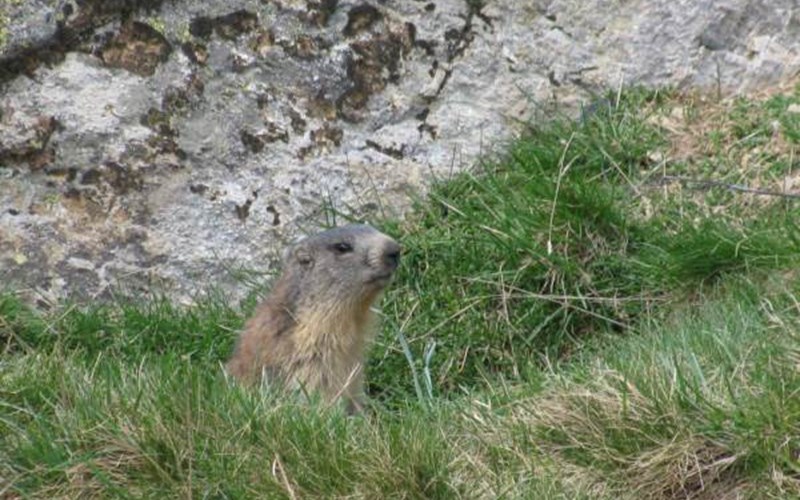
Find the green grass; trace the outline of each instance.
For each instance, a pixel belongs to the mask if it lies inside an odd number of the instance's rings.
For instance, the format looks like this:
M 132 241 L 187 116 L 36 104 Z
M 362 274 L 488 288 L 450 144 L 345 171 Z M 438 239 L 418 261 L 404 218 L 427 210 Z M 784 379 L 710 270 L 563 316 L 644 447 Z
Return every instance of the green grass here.
M 702 483 L 715 483 L 721 493 L 767 484 L 774 471 L 788 474 L 789 491 L 799 494 L 797 473 L 800 429 L 800 371 L 797 364 L 800 345 L 797 329 L 800 310 L 792 298 L 796 291 L 774 292 L 773 298 L 763 298 L 750 285 L 734 281 L 725 287 L 724 298 L 707 300 L 703 310 L 679 310 L 668 329 L 661 322 L 649 325 L 638 335 L 605 347 L 600 357 L 582 376 L 562 378 L 543 396 L 522 406 L 528 411 L 520 417 L 535 428 L 539 445 L 572 463 L 606 471 L 615 483 L 636 485 L 643 497 L 685 497 L 697 492 Z
M 292 490 L 303 497 L 314 494 L 385 496 L 397 490 L 419 497 L 447 498 L 449 473 L 442 466 L 444 440 L 419 419 L 412 423 L 389 417 L 372 423 L 331 413 L 293 407 L 231 387 L 218 373 L 179 359 L 146 360 L 132 368 L 101 357 L 88 367 L 68 355 L 48 356 L 33 354 L 15 359 L 9 368 L 13 375 L 4 377 L 2 477 L 13 478 L 17 491 L 71 497 L 93 492 L 113 495 L 259 497 L 285 494 Z
M 33 311 L 11 290 L 0 297 L 0 498 L 153 497 L 296 498 L 800 498 L 800 281 L 795 273 L 800 255 L 795 200 L 664 181 L 670 175 L 777 190 L 797 173 L 793 158 L 795 93 L 713 104 L 670 92 L 630 91 L 610 98 L 576 123 L 563 120 L 531 129 L 502 155 L 469 172 L 438 182 L 407 221 L 379 223 L 403 242 L 405 253 L 400 275 L 383 300 L 383 329 L 369 357 L 368 379 L 372 403 L 366 416 L 348 419 L 336 408 L 297 405 L 275 393 L 242 388 L 225 379 L 220 366 L 257 297 L 233 305 L 214 293 L 191 307 L 179 307 L 162 298 L 145 301 L 125 299 L 102 305 L 65 304 L 47 312 Z
M 70 306 L 55 314 L 45 323 L 28 311 L 10 295 L 0 297 L 0 316 L 12 321 L 5 329 L 0 322 L 0 339 L 8 335 L 9 348 L 32 348 L 50 350 L 56 348 L 79 351 L 88 358 L 102 354 L 124 362 L 135 362 L 143 356 L 181 355 L 203 363 L 214 363 L 228 355 L 232 347 L 232 334 L 242 325 L 242 314 L 240 310 L 224 303 L 219 296 L 213 294 L 202 299 L 192 308 L 180 308 L 161 296 L 143 303 L 124 299 L 112 304 L 97 304 L 87 307 Z
M 437 350 L 428 367 L 439 388 L 448 394 L 460 386 L 474 386 L 493 374 L 521 373 L 532 359 L 557 359 L 579 347 L 584 337 L 610 332 L 625 332 L 644 318 L 670 307 L 728 274 L 765 272 L 797 263 L 800 243 L 795 223 L 796 207 L 778 202 L 754 209 L 737 205 L 733 199 L 709 215 L 708 199 L 688 199 L 663 193 L 651 182 L 661 168 L 649 159 L 667 143 L 649 118 L 663 107 L 660 96 L 633 92 L 612 111 L 593 116 L 580 125 L 564 121 L 534 132 L 513 146 L 504 157 L 436 186 L 429 198 L 419 207 L 418 215 L 398 231 L 407 250 L 399 283 L 388 295 L 390 331 L 405 330 L 416 360 L 424 360 L 424 351 L 436 342 Z M 377 390 L 395 389 L 410 377 L 403 370 L 405 358 L 384 353 L 372 378 Z M 386 349 L 396 352 L 396 342 L 389 336 Z

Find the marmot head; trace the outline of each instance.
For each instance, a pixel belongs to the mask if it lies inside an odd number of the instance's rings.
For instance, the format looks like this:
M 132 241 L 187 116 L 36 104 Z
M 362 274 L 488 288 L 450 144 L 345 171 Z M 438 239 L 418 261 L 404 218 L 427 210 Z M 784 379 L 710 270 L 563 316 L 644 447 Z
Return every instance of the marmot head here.
M 400 245 L 390 237 L 367 225 L 353 224 L 324 231 L 301 240 L 289 249 L 286 256 L 285 267 L 300 275 L 301 288 L 305 291 L 313 291 L 314 299 L 334 296 L 341 300 L 352 299 L 359 303 L 372 299 L 388 285 L 399 263 L 401 250 Z

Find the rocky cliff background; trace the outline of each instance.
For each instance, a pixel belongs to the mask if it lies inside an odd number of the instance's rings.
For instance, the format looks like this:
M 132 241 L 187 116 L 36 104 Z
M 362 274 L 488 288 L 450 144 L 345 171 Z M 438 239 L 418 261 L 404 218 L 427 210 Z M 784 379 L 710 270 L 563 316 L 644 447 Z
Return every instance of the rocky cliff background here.
M 527 123 L 558 113 L 574 113 L 607 91 L 633 85 L 668 86 L 722 93 L 746 92 L 787 81 L 800 73 L 800 7 L 796 0 L 460 0 L 350 1 L 322 0 L 1 0 L 0 9 L 0 286 L 21 289 L 44 303 L 65 297 L 101 298 L 119 287 L 134 293 L 154 286 L 182 299 L 213 285 L 237 294 L 239 270 L 271 271 L 285 242 L 323 222 L 327 206 L 356 217 L 402 216 L 412 197 L 433 180 L 470 166 L 478 156 L 512 138 Z

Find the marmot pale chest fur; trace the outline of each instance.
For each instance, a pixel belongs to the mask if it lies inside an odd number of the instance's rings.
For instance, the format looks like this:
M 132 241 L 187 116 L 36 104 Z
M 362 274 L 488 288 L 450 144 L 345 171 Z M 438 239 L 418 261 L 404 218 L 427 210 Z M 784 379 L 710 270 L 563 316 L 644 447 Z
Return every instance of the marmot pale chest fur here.
M 268 296 L 245 325 L 233 354 L 227 365 L 228 373 L 245 382 L 259 382 L 263 376 L 271 383 L 276 382 L 288 388 L 319 395 L 326 401 L 345 400 L 348 411 L 361 410 L 363 391 L 363 361 L 365 345 L 375 329 L 374 314 L 370 308 L 389 283 L 399 263 L 400 247 L 392 238 L 367 225 L 349 225 L 328 230 L 301 240 L 285 253 L 283 271 Z

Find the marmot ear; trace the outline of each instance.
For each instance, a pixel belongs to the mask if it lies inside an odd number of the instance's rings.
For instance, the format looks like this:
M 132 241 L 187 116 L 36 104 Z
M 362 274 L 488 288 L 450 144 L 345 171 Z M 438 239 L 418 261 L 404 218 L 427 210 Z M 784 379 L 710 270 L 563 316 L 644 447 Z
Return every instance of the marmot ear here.
M 313 259 L 309 250 L 302 245 L 297 245 L 292 251 L 293 255 L 297 262 L 303 266 L 307 266 L 312 263 Z

